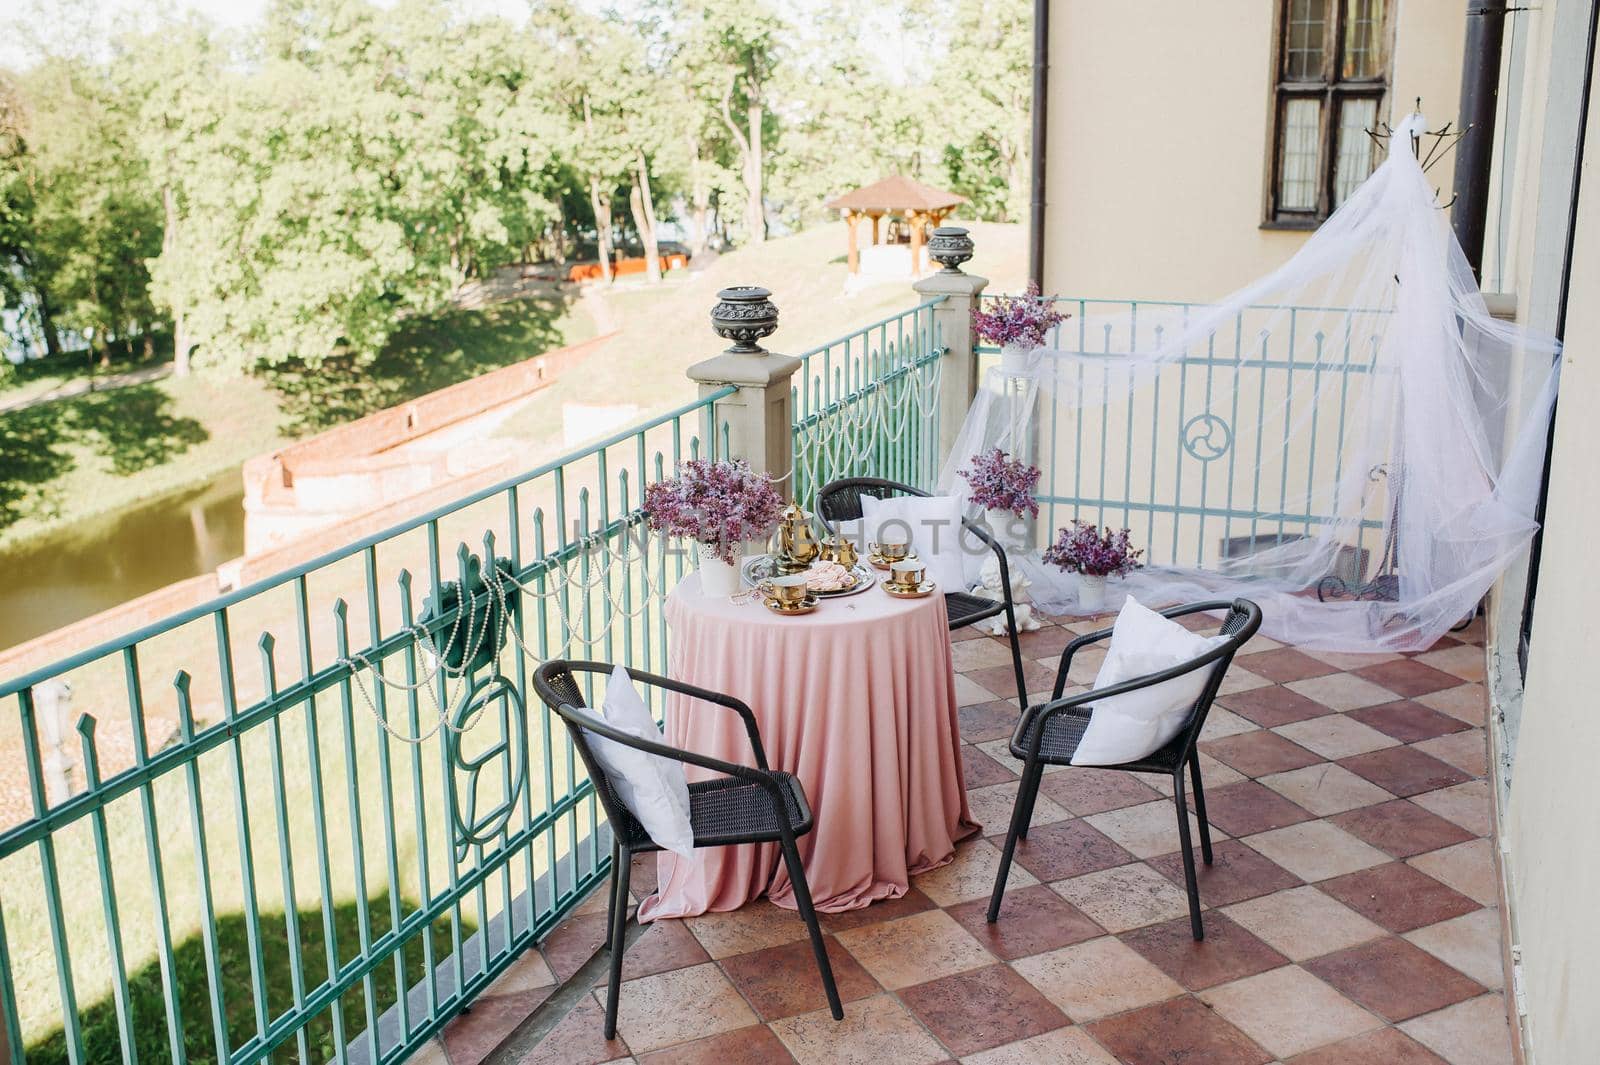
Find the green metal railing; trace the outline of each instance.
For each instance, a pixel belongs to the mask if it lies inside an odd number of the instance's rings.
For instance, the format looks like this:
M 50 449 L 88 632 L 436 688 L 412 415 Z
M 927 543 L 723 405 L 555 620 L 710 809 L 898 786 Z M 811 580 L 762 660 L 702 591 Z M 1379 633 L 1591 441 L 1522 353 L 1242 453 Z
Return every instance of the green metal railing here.
M 944 350 L 934 314 L 943 297 L 919 304 L 803 354 L 793 390 L 795 498 L 809 505 L 822 485 L 843 475 L 884 477 L 926 488 L 931 487 L 943 458 L 937 453 L 940 365 Z
M 1359 409 L 1364 380 L 1373 372 L 1378 312 L 1350 308 L 1264 306 L 1247 307 L 1209 333 L 1203 345 L 1170 360 L 1144 387 L 1075 408 L 1057 402 L 1040 412 L 1032 445 L 1043 475 L 1040 491 L 1042 537 L 1071 519 L 1131 528 L 1152 563 L 1212 567 L 1225 558 L 1248 554 L 1252 545 L 1280 544 L 1336 519 L 1338 497 L 1317 489 L 1330 470 L 1340 480 L 1349 418 Z M 1055 328 L 1046 346 L 1088 357 L 1060 387 L 1092 388 L 1083 364 L 1161 345 L 1160 332 L 1207 310 L 1202 305 L 1168 301 L 1108 300 L 1060 297 L 1056 306 L 1072 316 Z M 1342 565 L 1353 578 L 1368 567 L 1381 543 L 1384 470 L 1362 471 L 1378 490 Z M 995 365 L 998 347 L 979 347 L 981 366 Z
M 420 1046 L 608 874 L 606 826 L 570 744 L 526 687 L 531 665 L 547 656 L 590 654 L 647 669 L 664 668 L 666 632 L 661 602 L 686 565 L 642 530 L 641 489 L 683 457 L 726 452 L 725 428 L 713 427 L 715 403 L 735 391 L 729 387 L 580 451 L 186 612 L 0 686 L 3 749 L 19 752 L 32 815 L 0 832 L 0 1017 L 8 1045 L 33 1060 L 398 1061 Z M 53 742 L 62 701 L 83 712 L 66 744 Z M 260 634 L 252 650 L 239 646 L 238 633 Z

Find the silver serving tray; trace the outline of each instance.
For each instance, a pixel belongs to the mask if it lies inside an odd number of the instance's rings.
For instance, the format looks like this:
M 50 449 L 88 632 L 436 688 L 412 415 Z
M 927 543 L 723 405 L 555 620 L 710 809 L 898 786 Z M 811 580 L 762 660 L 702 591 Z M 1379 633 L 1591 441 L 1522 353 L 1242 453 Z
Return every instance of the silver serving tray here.
M 850 571 L 856 582 L 852 587 L 835 591 L 813 590 L 811 594 L 824 598 L 837 598 L 855 595 L 865 591 L 877 581 L 877 574 L 862 560 L 858 559 Z M 748 586 L 755 587 L 765 580 L 777 575 L 777 560 L 771 555 L 754 556 L 745 561 L 741 570 L 744 583 Z

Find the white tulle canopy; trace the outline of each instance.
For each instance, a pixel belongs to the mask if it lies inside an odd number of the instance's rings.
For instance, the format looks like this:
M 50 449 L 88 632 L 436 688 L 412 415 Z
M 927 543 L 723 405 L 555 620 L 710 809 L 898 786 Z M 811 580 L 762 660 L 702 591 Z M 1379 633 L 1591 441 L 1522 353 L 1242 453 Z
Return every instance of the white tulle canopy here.
M 1072 314 L 1045 346 L 989 369 L 941 476 L 940 489 L 961 496 L 967 487 L 958 473 L 976 455 L 996 447 L 1041 466 L 1041 517 L 1017 555 L 1035 602 L 1052 614 L 1077 611 L 1077 578 L 1040 562 L 1038 549 L 1071 519 L 1130 529 L 1148 564 L 1115 586 L 1149 604 L 1245 595 L 1263 606 L 1267 634 L 1324 650 L 1421 650 L 1465 618 L 1530 539 L 1556 378 L 1557 341 L 1492 318 L 1405 134 L 1422 122 L 1414 115 L 1395 134 L 1389 157 L 1282 267 L 1214 304 L 1062 302 Z

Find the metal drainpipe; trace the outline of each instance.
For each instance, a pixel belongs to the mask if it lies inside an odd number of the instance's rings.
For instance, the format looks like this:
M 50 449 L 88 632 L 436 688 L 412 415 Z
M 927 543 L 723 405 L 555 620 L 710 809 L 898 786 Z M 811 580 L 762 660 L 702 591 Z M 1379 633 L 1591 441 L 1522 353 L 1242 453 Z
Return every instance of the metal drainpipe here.
M 1506 5 L 1505 0 L 1468 0 L 1459 109 L 1459 126 L 1470 129 L 1458 145 L 1453 184 L 1454 201 L 1451 210 L 1452 228 L 1476 278 L 1480 279 L 1494 144 Z
M 1049 41 L 1049 0 L 1034 0 L 1034 41 L 1032 102 L 1030 231 L 1028 280 L 1043 288 L 1044 252 L 1046 157 Z

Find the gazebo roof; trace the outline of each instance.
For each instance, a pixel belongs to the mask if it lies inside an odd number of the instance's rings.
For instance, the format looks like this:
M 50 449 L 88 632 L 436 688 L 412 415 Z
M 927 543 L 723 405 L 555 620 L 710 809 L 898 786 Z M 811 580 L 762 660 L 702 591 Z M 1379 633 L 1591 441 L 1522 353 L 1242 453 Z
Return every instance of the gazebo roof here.
M 859 211 L 934 211 L 953 207 L 967 202 L 966 198 L 957 194 L 931 187 L 901 175 L 894 175 L 827 201 L 826 208 Z

